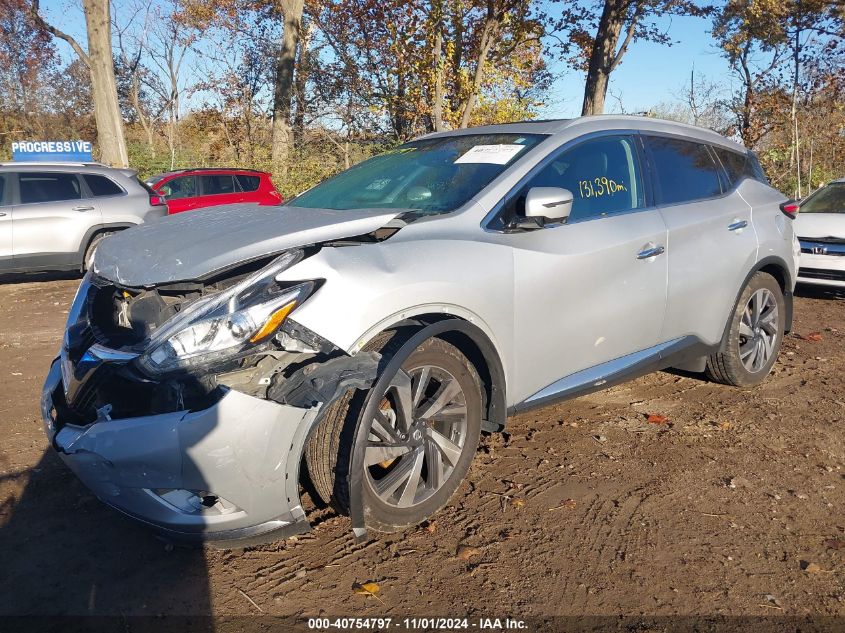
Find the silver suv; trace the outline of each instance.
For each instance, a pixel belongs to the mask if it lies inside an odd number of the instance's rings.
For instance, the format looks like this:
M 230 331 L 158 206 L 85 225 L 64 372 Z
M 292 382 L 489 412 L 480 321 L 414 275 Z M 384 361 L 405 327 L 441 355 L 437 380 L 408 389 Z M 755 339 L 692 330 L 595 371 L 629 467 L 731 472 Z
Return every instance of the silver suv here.
M 112 233 L 167 214 L 165 201 L 137 180 L 135 171 L 111 168 L 98 164 L 40 163 L 0 163 L 0 273 L 48 270 L 85 270 L 101 240 Z
M 465 476 L 482 433 L 502 430 L 509 414 L 598 390 L 647 372 L 672 367 L 701 372 L 722 383 L 749 388 L 766 378 L 790 327 L 798 250 L 790 218 L 778 208 L 784 197 L 768 185 L 753 153 L 707 130 L 650 119 L 600 116 L 573 120 L 518 123 L 429 135 L 355 166 L 279 207 L 222 207 L 128 230 L 104 242 L 73 303 L 61 352 L 48 373 L 42 404 L 46 433 L 65 463 L 105 502 L 171 536 L 202 538 L 234 545 L 270 540 L 309 529 L 299 496 L 301 462 L 320 497 L 350 515 L 355 534 L 405 529 L 444 507 Z

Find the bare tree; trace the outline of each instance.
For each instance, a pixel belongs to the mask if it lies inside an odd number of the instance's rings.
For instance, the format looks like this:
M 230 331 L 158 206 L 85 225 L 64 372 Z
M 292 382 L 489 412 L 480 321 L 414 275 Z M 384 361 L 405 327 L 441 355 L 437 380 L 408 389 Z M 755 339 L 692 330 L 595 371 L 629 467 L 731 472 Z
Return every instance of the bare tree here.
M 157 9 L 153 17 L 146 46 L 148 58 L 161 74 L 161 78 L 149 78 L 146 83 L 162 100 L 164 109 L 167 113 L 167 139 L 171 165 L 171 169 L 176 167 L 176 152 L 179 141 L 179 124 L 181 113 L 182 81 L 182 69 L 185 58 L 195 38 L 176 17 L 175 11 L 165 12 Z
M 70 35 L 50 24 L 39 13 L 39 0 L 32 0 L 31 11 L 34 20 L 54 36 L 67 42 L 90 71 L 92 97 L 97 128 L 98 142 L 102 161 L 107 164 L 122 167 L 128 167 L 128 157 L 123 127 L 123 122 L 118 100 L 112 51 L 110 9 L 109 0 L 82 0 L 86 23 L 88 46 L 87 51 Z
M 283 17 L 283 26 L 282 41 L 277 57 L 274 87 L 274 99 L 272 123 L 272 147 L 271 154 L 274 172 L 281 174 L 286 172 L 294 141 L 290 118 L 295 87 L 294 82 L 294 73 L 297 57 L 297 50 L 302 34 L 302 22 L 304 7 L 304 0 L 276 0 L 276 9 Z
M 124 97 L 128 99 L 136 118 L 143 128 L 152 158 L 156 156 L 153 123 L 161 115 L 161 111 L 155 114 L 149 112 L 143 97 L 143 77 L 145 69 L 142 63 L 150 19 L 150 5 L 143 6 L 139 4 L 133 7 L 128 18 L 124 24 L 118 24 L 117 19 L 113 20 L 113 27 L 116 38 L 119 64 L 129 86 L 125 88 Z M 143 12 L 143 23 L 139 30 L 135 28 L 135 22 Z

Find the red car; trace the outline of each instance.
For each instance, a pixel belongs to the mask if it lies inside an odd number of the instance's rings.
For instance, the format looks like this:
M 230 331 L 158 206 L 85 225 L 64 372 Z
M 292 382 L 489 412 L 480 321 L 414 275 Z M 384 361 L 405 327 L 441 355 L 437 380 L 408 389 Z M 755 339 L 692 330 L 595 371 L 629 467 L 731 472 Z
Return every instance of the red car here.
M 256 203 L 260 205 L 277 205 L 283 201 L 281 194 L 277 191 L 268 173 L 249 169 L 225 168 L 198 168 L 172 171 L 153 176 L 145 181 L 152 189 L 165 197 L 169 214 L 218 205 L 237 203 Z

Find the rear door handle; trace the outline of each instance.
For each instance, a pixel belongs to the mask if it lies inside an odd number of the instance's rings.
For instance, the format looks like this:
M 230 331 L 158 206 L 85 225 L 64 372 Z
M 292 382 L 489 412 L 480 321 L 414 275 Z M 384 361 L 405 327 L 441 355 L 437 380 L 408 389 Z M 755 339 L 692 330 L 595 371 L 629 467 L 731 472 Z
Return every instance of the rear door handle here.
M 655 257 L 664 253 L 665 249 L 663 245 L 658 245 L 653 247 L 647 248 L 638 253 L 637 258 L 641 260 L 650 258 Z
M 4 217 L 8 214 L 7 213 L 3 212 L 0 212 L 0 217 Z
M 735 231 L 743 229 L 748 226 L 748 222 L 745 220 L 739 220 L 737 219 L 726 228 L 731 231 Z
M 94 206 L 76 206 L 78 207 L 73 207 L 72 210 L 80 212 L 82 212 L 94 210 Z

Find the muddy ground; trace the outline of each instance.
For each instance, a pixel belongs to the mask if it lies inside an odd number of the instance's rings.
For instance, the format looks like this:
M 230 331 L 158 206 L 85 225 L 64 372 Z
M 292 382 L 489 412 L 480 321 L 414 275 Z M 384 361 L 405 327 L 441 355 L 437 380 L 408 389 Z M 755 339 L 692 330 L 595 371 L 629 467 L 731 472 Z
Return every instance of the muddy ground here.
M 450 504 L 427 525 L 400 535 L 381 535 L 364 544 L 354 545 L 347 520 L 326 510 L 313 509 L 314 532 L 295 540 L 239 551 L 171 548 L 92 497 L 49 451 L 40 427 L 38 401 L 44 375 L 58 347 L 66 311 L 79 279 L 5 280 L 0 288 L 0 614 L 198 614 L 491 615 L 642 614 L 845 615 L 845 294 L 803 291 L 796 300 L 795 333 L 788 337 L 774 373 L 763 386 L 748 392 L 716 385 L 692 376 L 661 372 L 611 390 L 510 419 L 508 434 L 485 438 L 467 480 Z M 354 593 L 353 583 L 378 582 L 378 598 Z M 666 417 L 664 424 L 648 423 L 648 413 Z

